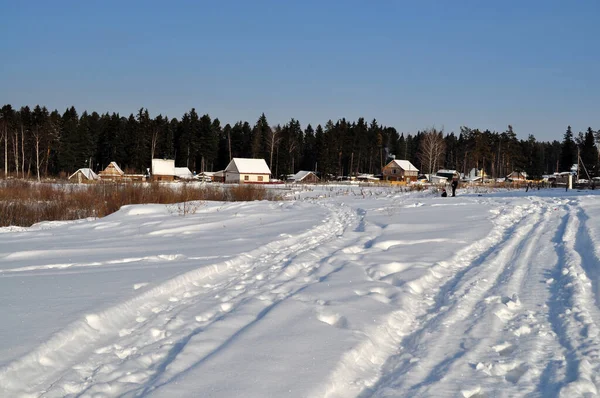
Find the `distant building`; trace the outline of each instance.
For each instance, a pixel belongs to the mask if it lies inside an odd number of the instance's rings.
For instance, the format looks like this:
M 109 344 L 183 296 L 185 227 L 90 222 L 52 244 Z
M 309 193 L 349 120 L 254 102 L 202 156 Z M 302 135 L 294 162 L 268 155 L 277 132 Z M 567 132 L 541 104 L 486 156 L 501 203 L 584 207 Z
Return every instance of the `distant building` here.
M 314 172 L 310 171 L 299 171 L 299 172 L 295 174 L 290 176 L 287 181 L 289 182 L 298 183 L 315 183 L 319 181 L 320 180 L 319 178 Z
M 459 173 L 455 170 L 449 169 L 441 169 L 437 171 L 436 176 L 440 177 L 444 177 L 448 180 L 451 180 L 455 178 L 460 178 L 460 177 Z
M 433 184 L 444 184 L 448 182 L 448 178 L 446 177 L 435 175 L 430 175 L 429 177 L 429 181 Z
M 226 183 L 269 183 L 271 172 L 264 159 L 238 158 L 233 158 L 225 169 L 224 171 Z
M 88 168 L 80 168 L 74 173 L 70 176 L 68 178 L 69 180 L 73 179 L 77 179 L 77 182 L 81 183 L 84 182 L 97 180 L 100 178 L 99 177 L 92 169 Z
M 151 177 L 152 181 L 173 181 L 175 177 L 175 161 L 172 159 L 152 159 Z
M 527 173 L 525 172 L 513 171 L 513 172 L 509 174 L 506 178 L 507 180 L 512 181 L 526 181 L 528 177 Z
M 99 172 L 99 177 L 103 180 L 119 180 L 123 178 L 124 174 L 123 170 L 118 166 L 116 162 L 112 161 L 111 161 L 107 167 L 103 170 Z
M 383 176 L 383 180 L 392 181 L 404 181 L 408 182 L 417 180 L 418 172 L 419 171 L 410 161 L 406 160 L 398 160 L 394 159 L 385 166 L 382 171 Z
M 174 170 L 174 174 L 175 178 L 186 180 L 190 180 L 194 178 L 194 174 L 190 171 L 188 167 L 175 167 Z
M 225 182 L 225 170 L 219 170 L 221 171 L 214 172 L 211 177 L 213 182 Z

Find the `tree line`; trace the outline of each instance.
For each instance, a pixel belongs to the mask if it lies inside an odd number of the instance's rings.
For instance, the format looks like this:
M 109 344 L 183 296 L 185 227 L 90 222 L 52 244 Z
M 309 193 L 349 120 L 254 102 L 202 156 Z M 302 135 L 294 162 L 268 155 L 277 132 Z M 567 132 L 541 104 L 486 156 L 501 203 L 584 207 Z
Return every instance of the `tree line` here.
M 112 161 L 116 161 L 127 173 L 143 173 L 150 167 L 152 158 L 174 159 L 178 167 L 185 166 L 196 172 L 223 170 L 233 157 L 264 158 L 276 178 L 304 170 L 316 171 L 325 179 L 362 173 L 379 174 L 383 166 L 392 158 L 409 160 L 423 173 L 433 173 L 440 168 L 454 169 L 466 173 L 474 167 L 492 177 L 503 177 L 514 171 L 526 171 L 533 179 L 558 171 L 568 171 L 577 161 L 578 153 L 590 177 L 598 176 L 600 131 L 590 128 L 575 135 L 568 126 L 561 141 L 543 142 L 530 135 L 525 139 L 518 139 L 511 126 L 502 132 L 461 127 L 459 132 L 446 133 L 432 128 L 412 133 L 402 133 L 375 120 L 368 122 L 363 118 L 353 121 L 342 119 L 314 127 L 309 124 L 303 128 L 300 121 L 292 118 L 287 124 L 271 126 L 263 113 L 254 124 L 244 121 L 224 125 L 207 114 L 200 116 L 193 108 L 179 119 L 160 115 L 152 118 L 144 108 L 126 117 L 117 113 L 77 112 L 74 106 L 61 113 L 42 106 L 14 108 L 5 104 L 0 111 L 0 166 L 6 176 L 42 178 L 69 174 L 85 166 L 97 171 L 102 170 Z

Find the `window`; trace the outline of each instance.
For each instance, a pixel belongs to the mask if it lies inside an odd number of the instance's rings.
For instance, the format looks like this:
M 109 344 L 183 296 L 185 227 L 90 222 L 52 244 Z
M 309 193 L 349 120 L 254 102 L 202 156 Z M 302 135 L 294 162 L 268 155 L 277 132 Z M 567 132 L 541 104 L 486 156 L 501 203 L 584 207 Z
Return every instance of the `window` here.
M 247 174 L 245 177 L 244 175 L 244 180 L 247 181 L 249 181 L 249 177 Z
M 392 173 L 395 174 L 396 174 L 397 170 L 395 169 L 393 169 Z
M 263 176 L 258 176 L 258 181 L 263 181 Z

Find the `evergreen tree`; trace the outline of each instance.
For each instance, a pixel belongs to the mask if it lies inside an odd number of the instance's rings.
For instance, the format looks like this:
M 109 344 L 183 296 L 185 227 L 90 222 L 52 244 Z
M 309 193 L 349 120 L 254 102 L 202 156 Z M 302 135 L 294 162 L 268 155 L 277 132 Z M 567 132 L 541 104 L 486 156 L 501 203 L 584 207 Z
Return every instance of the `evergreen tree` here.
M 315 171 L 316 155 L 316 141 L 315 132 L 311 125 L 309 124 L 304 131 L 304 144 L 302 150 L 302 155 L 300 165 L 300 170 Z
M 577 151 L 575 143 L 573 140 L 573 134 L 571 130 L 571 126 L 568 126 L 567 131 L 565 132 L 561 148 L 560 163 L 560 171 L 570 171 L 572 166 L 577 163 Z
M 584 139 L 580 147 L 580 152 L 581 162 L 584 166 L 584 170 L 580 170 L 579 174 L 581 178 L 587 178 L 586 169 L 590 178 L 594 177 L 598 175 L 598 151 L 597 147 L 595 143 L 594 131 L 589 127 L 584 135 Z
M 267 138 L 270 133 L 270 127 L 268 123 L 267 119 L 264 113 L 262 113 L 252 130 L 252 141 L 251 152 L 253 158 L 259 158 L 268 159 Z
M 64 112 L 61 122 L 61 128 L 58 157 L 60 169 L 68 174 L 76 171 L 85 160 L 78 153 L 78 133 L 79 117 L 74 107 L 71 107 Z

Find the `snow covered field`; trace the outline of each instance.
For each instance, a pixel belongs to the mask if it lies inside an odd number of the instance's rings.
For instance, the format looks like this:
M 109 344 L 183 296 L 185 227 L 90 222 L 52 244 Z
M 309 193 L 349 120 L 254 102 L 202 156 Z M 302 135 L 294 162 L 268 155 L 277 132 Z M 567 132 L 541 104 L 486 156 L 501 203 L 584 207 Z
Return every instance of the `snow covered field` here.
M 0 228 L 0 397 L 435 397 L 596 396 L 600 388 L 600 198 L 595 192 L 515 191 L 442 198 L 424 193 L 399 193 L 383 188 L 333 187 L 293 192 L 285 202 L 199 203 L 196 213 L 183 216 L 174 205 L 130 205 L 103 219 L 42 223 L 29 228 Z

